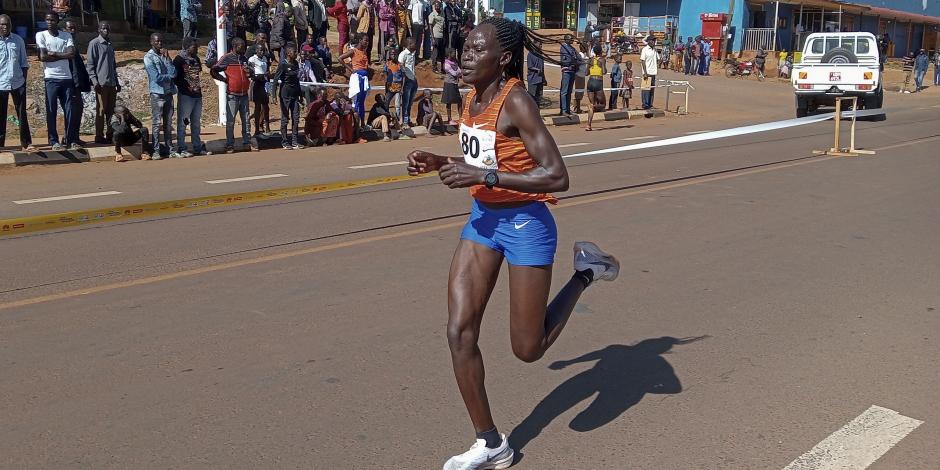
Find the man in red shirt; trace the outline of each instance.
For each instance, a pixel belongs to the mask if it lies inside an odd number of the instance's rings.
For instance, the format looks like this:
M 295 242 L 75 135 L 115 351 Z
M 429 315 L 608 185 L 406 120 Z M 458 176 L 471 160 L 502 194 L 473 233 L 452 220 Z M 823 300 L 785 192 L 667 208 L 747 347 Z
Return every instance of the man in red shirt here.
M 234 129 L 236 112 L 240 118 L 242 127 L 242 141 L 243 147 L 249 147 L 253 151 L 257 151 L 257 147 L 250 139 L 250 132 L 248 118 L 248 111 L 249 103 L 248 92 L 250 84 L 251 70 L 245 55 L 246 46 L 245 41 L 240 38 L 233 38 L 232 43 L 232 51 L 220 57 L 217 63 L 211 67 L 210 73 L 213 78 L 227 84 L 226 115 L 226 153 L 234 153 Z

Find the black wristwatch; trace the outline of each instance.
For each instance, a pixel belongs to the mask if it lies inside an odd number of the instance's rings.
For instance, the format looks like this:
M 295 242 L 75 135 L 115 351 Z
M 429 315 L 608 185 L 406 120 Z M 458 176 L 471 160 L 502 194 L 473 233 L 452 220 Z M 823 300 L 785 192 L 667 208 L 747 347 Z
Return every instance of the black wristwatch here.
M 499 183 L 499 178 L 497 172 L 493 170 L 485 172 L 484 179 L 484 184 L 486 188 L 491 189 Z

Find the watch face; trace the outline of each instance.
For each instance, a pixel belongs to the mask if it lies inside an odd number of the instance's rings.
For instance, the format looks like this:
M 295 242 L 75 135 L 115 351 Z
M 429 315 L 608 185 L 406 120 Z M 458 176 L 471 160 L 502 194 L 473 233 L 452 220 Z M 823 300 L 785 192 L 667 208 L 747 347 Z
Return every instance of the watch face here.
M 493 172 L 488 172 L 485 176 L 484 180 L 486 185 L 491 187 L 495 185 L 497 183 L 498 179 L 497 175 Z

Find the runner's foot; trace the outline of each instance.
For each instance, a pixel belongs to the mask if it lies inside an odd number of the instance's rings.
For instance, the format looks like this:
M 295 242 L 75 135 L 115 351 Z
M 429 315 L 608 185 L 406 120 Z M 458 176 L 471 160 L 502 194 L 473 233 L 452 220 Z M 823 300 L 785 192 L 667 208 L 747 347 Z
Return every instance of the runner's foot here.
M 477 439 L 473 446 L 469 450 L 462 454 L 450 458 L 444 465 L 443 470 L 499 470 L 509 468 L 513 462 L 514 457 L 514 453 L 505 435 L 501 435 L 502 439 L 501 445 L 494 449 L 486 448 L 486 441 L 482 439 Z
M 576 271 L 580 271 L 591 270 L 593 281 L 602 280 L 613 281 L 618 277 L 620 265 L 619 261 L 613 256 L 604 252 L 594 243 L 581 241 L 574 244 L 574 265 Z

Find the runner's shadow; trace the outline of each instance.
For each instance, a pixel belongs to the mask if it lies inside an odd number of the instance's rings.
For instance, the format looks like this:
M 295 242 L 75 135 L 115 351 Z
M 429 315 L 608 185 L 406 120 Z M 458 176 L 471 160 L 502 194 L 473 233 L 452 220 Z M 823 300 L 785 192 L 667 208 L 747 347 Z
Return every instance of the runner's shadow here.
M 688 344 L 708 337 L 707 336 L 679 339 L 671 337 L 649 338 L 633 346 L 621 345 L 612 345 L 571 360 L 553 362 L 549 369 L 560 370 L 567 366 L 584 362 L 597 361 L 593 367 L 570 378 L 556 388 L 538 404 L 532 412 L 512 431 L 509 440 L 519 459 L 523 456 L 521 450 L 556 418 L 593 395 L 598 394 L 590 404 L 573 418 L 569 425 L 571 429 L 580 432 L 592 431 L 609 423 L 640 401 L 646 393 L 659 394 L 675 394 L 682 391 L 682 386 L 672 367 L 662 355 L 668 353 L 674 345 Z

